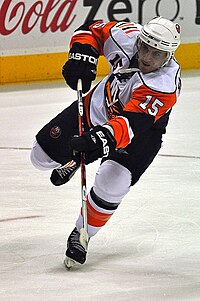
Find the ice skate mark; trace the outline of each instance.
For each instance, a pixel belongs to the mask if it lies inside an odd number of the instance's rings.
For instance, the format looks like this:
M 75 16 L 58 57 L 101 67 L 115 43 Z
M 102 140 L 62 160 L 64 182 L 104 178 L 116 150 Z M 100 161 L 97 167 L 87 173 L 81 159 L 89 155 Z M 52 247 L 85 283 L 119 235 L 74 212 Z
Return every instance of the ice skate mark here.
M 139 254 L 141 252 L 140 250 L 143 246 L 144 245 L 146 244 L 150 246 L 151 252 L 153 252 L 153 248 L 154 249 L 159 238 L 159 232 L 156 226 L 152 225 L 154 224 L 150 222 L 145 219 L 139 218 L 143 223 L 148 225 L 153 231 L 153 237 L 149 239 L 149 238 L 146 237 L 146 238 L 141 241 L 141 242 L 137 244 L 136 248 Z
M 181 158 L 192 159 L 200 159 L 200 156 L 196 156 L 184 155 L 179 155 L 165 154 L 158 154 L 158 156 L 167 157 Z
M 186 217 L 182 217 L 177 215 L 171 214 L 166 213 L 151 209 L 152 208 L 144 208 L 144 210 L 145 210 L 152 213 L 152 212 L 163 217 L 163 216 L 168 217 L 170 217 L 174 219 L 177 223 L 178 225 L 179 221 L 182 222 L 190 224 L 194 226 L 200 230 L 200 224 L 196 222 L 191 219 Z
M 18 217 L 8 218 L 0 219 L 0 222 L 5 222 L 18 220 L 29 219 L 38 218 L 43 217 L 45 216 L 39 215 L 34 215 L 32 216 L 28 216 Z
M 200 159 L 200 156 L 187 155 L 183 155 L 167 154 L 158 154 L 158 156 L 167 157 L 179 158 L 192 159 Z M 7 146 L 3 147 L 3 146 L 1 147 L 0 145 L 0 150 L 27 150 L 29 151 L 33 148 L 29 147 L 5 147 Z
M 30 148 L 26 147 L 28 148 L 24 147 L 1 147 L 0 145 L 0 150 L 31 150 L 31 148 Z

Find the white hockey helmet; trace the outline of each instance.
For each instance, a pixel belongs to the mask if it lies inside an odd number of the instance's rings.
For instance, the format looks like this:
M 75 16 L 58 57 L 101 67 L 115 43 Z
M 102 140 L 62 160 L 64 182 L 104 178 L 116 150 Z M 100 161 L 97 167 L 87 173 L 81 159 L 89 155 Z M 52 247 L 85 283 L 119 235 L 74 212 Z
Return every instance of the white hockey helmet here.
M 140 40 L 154 48 L 164 51 L 168 52 L 172 55 L 178 47 L 180 43 L 180 28 L 179 24 L 175 23 L 160 16 L 153 19 L 143 26 L 139 35 Z

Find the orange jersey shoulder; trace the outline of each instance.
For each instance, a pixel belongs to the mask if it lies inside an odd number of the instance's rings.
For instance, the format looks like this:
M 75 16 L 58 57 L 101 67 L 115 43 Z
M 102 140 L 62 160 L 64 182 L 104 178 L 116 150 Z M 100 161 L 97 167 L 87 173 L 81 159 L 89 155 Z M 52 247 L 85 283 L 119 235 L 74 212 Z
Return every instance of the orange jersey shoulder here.
M 103 48 L 105 41 L 109 38 L 110 34 L 110 30 L 117 22 L 115 21 L 104 23 L 102 21 L 99 21 L 95 22 L 89 26 L 88 26 L 87 30 L 82 29 L 82 27 L 74 32 L 74 33 L 70 42 L 70 48 L 74 42 L 78 42 L 84 44 L 89 44 L 93 46 L 99 53 L 101 56 L 103 53 Z

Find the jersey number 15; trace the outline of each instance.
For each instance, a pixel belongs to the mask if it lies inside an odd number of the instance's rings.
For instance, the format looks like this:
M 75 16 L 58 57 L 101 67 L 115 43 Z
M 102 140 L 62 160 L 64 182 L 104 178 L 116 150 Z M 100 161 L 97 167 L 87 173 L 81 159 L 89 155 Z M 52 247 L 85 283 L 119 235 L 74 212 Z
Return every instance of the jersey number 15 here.
M 156 98 L 152 103 L 150 107 L 147 109 L 147 105 L 148 106 L 152 99 L 152 96 L 148 96 L 147 94 L 145 101 L 139 104 L 139 106 L 144 110 L 148 109 L 147 110 L 150 115 L 154 116 L 158 115 L 157 114 L 160 106 L 161 107 L 164 105 L 160 100 Z

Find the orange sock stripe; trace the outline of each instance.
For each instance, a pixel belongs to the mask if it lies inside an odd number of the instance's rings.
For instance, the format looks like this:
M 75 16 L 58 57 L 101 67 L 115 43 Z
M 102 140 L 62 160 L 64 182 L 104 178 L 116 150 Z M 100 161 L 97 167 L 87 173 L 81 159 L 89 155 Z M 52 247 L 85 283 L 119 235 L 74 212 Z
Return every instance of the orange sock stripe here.
M 91 206 L 91 205 L 87 200 L 87 210 L 88 224 L 95 227 L 101 227 L 105 225 L 108 220 L 109 220 L 112 215 L 113 214 L 108 214 L 100 212 L 99 212 Z

